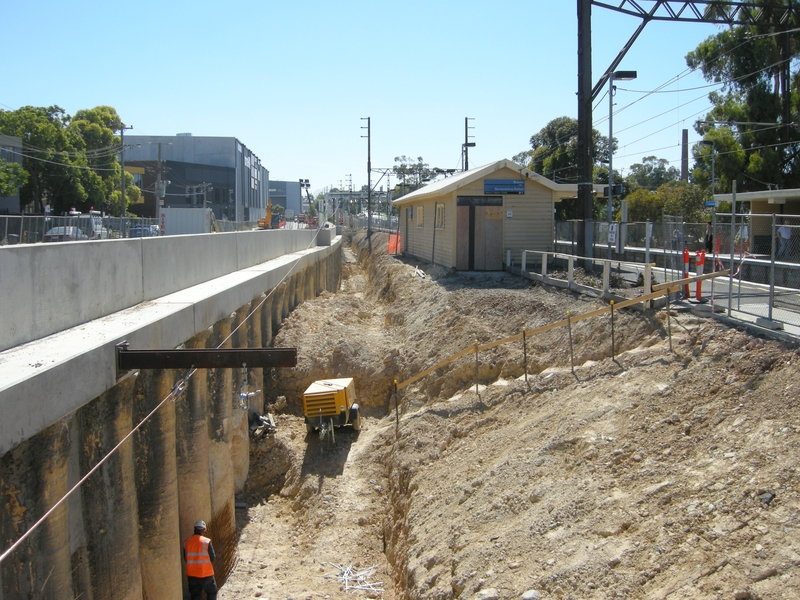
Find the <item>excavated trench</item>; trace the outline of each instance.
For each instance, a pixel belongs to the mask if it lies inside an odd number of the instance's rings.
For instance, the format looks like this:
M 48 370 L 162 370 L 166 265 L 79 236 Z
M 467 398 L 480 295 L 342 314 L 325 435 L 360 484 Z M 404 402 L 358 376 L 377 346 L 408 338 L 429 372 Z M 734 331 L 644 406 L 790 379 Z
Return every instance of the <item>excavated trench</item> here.
M 395 381 L 403 381 L 474 343 L 484 344 L 564 318 L 566 309 L 577 315 L 601 306 L 598 300 L 546 288 L 506 273 L 453 273 L 434 265 L 421 266 L 425 276 L 420 278 L 417 264 L 386 255 L 387 236 L 375 233 L 371 239 L 356 234 L 343 245 L 343 282 L 338 294 L 326 293 L 301 305 L 284 321 L 274 340 L 275 347 L 298 347 L 298 366 L 294 369 L 277 369 L 263 376 L 267 410 L 277 415 L 280 431 L 251 442 L 250 471 L 242 499 L 249 506 L 248 516 L 237 514 L 239 527 L 256 518 L 293 517 L 296 546 L 314 562 L 322 530 L 334 526 L 332 506 L 341 506 L 345 494 L 372 496 L 362 506 L 372 512 L 349 517 L 359 530 L 352 545 L 383 554 L 393 583 L 385 588 L 383 598 L 409 598 L 409 557 L 416 552 L 408 524 L 409 505 L 417 487 L 413 479 L 420 474 L 403 460 L 403 448 L 414 443 L 412 426 L 406 424 L 396 430 L 396 402 L 404 416 L 436 402 L 472 393 L 474 400 L 458 410 L 431 411 L 427 416 L 441 422 L 442 436 L 439 453 L 469 436 L 473 429 L 491 426 L 493 413 L 509 393 L 516 399 L 575 383 L 570 370 L 570 349 L 567 331 L 555 330 L 519 343 L 501 345 L 475 356 L 472 352 L 394 394 Z M 367 432 L 341 432 L 332 446 L 305 434 L 302 425 L 302 393 L 311 381 L 334 377 L 354 377 Z M 582 365 L 611 357 L 607 318 L 578 322 L 572 327 L 573 361 Z M 663 323 L 656 317 L 622 310 L 616 317 L 616 353 L 641 345 L 646 337 L 654 344 L 664 337 Z M 498 381 L 511 381 L 510 392 L 497 393 L 484 387 Z M 276 506 L 273 517 L 255 514 L 253 506 Z M 352 491 L 361 484 L 346 480 L 348 475 L 368 482 L 363 490 Z M 283 513 L 277 507 L 281 499 L 291 505 L 291 513 Z M 234 585 L 239 592 L 245 590 L 247 576 Z M 529 381 L 523 386 L 526 354 Z M 483 393 L 475 396 L 476 379 Z M 463 420 L 453 426 L 455 413 Z

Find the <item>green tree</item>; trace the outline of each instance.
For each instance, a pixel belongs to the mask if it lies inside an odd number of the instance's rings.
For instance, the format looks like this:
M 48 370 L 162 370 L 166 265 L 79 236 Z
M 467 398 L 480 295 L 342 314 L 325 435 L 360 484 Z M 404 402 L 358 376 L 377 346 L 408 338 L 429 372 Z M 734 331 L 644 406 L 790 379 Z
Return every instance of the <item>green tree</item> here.
M 558 183 L 578 183 L 577 156 L 577 143 L 578 121 L 570 117 L 563 116 L 552 120 L 543 128 L 530 138 L 531 149 L 520 152 L 512 158 L 515 162 Z M 599 131 L 592 129 L 593 183 L 608 183 L 607 168 L 601 165 L 608 162 L 608 138 L 601 135 Z M 566 199 L 556 204 L 555 220 L 562 220 L 578 218 L 578 209 L 577 200 Z M 597 198 L 594 203 L 593 210 L 595 217 L 605 220 L 606 206 L 602 198 Z
M 21 205 L 33 204 L 35 212 L 44 213 L 44 198 L 52 198 L 56 189 L 64 189 L 69 179 L 69 171 L 64 166 L 63 161 L 68 159 L 72 146 L 72 141 L 66 130 L 66 115 L 60 107 L 39 108 L 27 106 L 14 111 L 0 111 L 0 132 L 5 134 L 22 138 L 24 151 L 23 168 L 30 174 L 26 184 L 20 191 Z
M 662 220 L 664 214 L 681 216 L 685 222 L 702 222 L 708 220 L 708 210 L 705 206 L 705 195 L 703 186 L 685 181 L 670 181 L 661 185 L 655 190 L 640 188 L 633 190 L 626 198 L 628 205 L 628 219 L 632 222 L 642 222 L 648 220 L 655 222 Z
M 23 138 L 23 167 L 30 177 L 20 191 L 21 204 L 32 206 L 34 211 L 43 213 L 45 204 L 49 204 L 53 213 L 59 214 L 74 208 L 85 211 L 92 207 L 97 209 L 108 208 L 119 178 L 119 169 L 116 159 L 118 146 L 113 129 L 120 120 L 113 108 L 103 107 L 77 112 L 75 120 L 57 105 L 46 108 L 26 106 L 14 111 L 0 111 L 0 133 Z
M 631 191 L 641 188 L 648 190 L 655 190 L 665 183 L 672 181 L 677 181 L 680 177 L 680 173 L 678 169 L 669 165 L 669 161 L 665 159 L 654 156 L 647 156 L 643 158 L 641 163 L 635 163 L 630 167 L 628 175 L 625 178 L 625 182 Z
M 18 189 L 25 185 L 28 179 L 28 173 L 23 169 L 21 165 L 15 162 L 8 162 L 4 160 L 0 160 L 0 197 L 7 196 L 13 196 L 17 194 Z
M 559 183 L 578 183 L 577 158 L 577 144 L 578 120 L 570 117 L 564 116 L 552 120 L 542 129 L 530 138 L 531 149 L 521 152 L 514 156 L 513 160 L 527 168 Z M 608 163 L 608 138 L 601 135 L 597 130 L 593 129 L 592 136 L 594 167 L 598 167 L 604 162 Z
M 664 207 L 664 197 L 656 192 L 645 188 L 639 188 L 632 191 L 626 198 L 628 205 L 628 220 L 631 222 L 643 222 L 648 220 L 655 222 L 661 221 Z
M 424 183 L 436 177 L 435 170 L 430 168 L 421 156 L 414 159 L 403 155 L 395 157 L 394 161 L 397 163 L 393 168 L 393 173 L 401 182 L 399 191 L 392 195 L 396 198 L 420 188 Z
M 711 195 L 712 164 L 714 171 L 714 184 L 717 193 L 724 193 L 732 189 L 732 181 L 745 171 L 749 160 L 747 153 L 738 141 L 736 134 L 731 128 L 719 126 L 706 132 L 704 140 L 713 142 L 713 146 L 703 145 L 696 145 L 693 149 L 693 156 L 695 160 L 695 166 L 692 172 L 692 181 L 710 189 L 707 195 Z M 752 155 L 754 162 L 760 160 L 756 155 Z
M 687 66 L 701 69 L 706 81 L 723 84 L 722 88 L 708 95 L 714 107 L 695 127 L 698 133 L 715 142 L 717 170 L 719 174 L 717 192 L 729 192 L 733 178 L 738 177 L 740 191 L 759 190 L 769 186 L 800 187 L 800 138 L 797 127 L 800 103 L 798 94 L 782 96 L 782 89 L 792 89 L 787 83 L 799 84 L 798 63 L 793 60 L 800 46 L 800 34 L 797 30 L 797 23 L 781 24 L 776 21 L 770 28 L 742 25 L 733 27 L 708 38 L 686 57 Z M 694 154 L 704 180 L 708 179 L 710 151 L 696 148 Z M 777 18 L 770 9 L 775 0 L 760 0 L 765 16 L 764 23 Z M 783 115 L 785 105 L 788 109 L 788 119 Z
M 664 184 L 658 188 L 657 193 L 664 197 L 664 210 L 666 214 L 675 215 L 682 215 L 684 222 L 701 222 L 705 220 L 704 216 L 707 211 L 704 205 L 704 192 L 701 186 L 686 181 L 677 181 Z
M 119 140 L 115 135 L 122 125 L 121 119 L 114 108 L 106 106 L 99 106 L 92 109 L 78 111 L 70 121 L 69 127 L 77 132 L 79 138 L 82 142 L 79 157 L 76 161 L 81 165 L 81 184 L 87 192 L 86 205 L 109 212 L 119 205 L 119 193 L 113 193 L 119 184 L 121 168 L 117 160 L 119 149 Z

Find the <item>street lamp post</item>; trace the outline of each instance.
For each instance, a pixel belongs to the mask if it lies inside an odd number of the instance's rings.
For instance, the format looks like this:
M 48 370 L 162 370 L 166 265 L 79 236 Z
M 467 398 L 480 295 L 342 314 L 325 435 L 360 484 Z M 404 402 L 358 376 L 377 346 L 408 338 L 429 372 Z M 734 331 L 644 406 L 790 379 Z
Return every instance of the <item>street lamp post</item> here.
M 608 258 L 611 259 L 611 249 L 610 232 L 612 220 L 613 178 L 613 99 L 615 87 L 612 83 L 616 80 L 632 80 L 637 78 L 637 71 L 616 71 L 609 74 L 609 89 L 608 93 L 609 97 L 609 158 L 608 163 L 609 167 L 608 174 L 608 194 L 607 217 L 609 230 L 608 253 Z

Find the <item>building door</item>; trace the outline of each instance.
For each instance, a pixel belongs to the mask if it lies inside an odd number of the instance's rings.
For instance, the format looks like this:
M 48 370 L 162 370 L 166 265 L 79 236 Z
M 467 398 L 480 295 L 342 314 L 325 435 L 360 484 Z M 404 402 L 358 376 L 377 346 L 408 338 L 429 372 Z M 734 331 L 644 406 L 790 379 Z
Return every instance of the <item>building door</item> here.
M 488 196 L 479 197 L 457 197 L 457 219 L 456 270 L 502 270 L 503 236 L 502 205 L 502 197 Z

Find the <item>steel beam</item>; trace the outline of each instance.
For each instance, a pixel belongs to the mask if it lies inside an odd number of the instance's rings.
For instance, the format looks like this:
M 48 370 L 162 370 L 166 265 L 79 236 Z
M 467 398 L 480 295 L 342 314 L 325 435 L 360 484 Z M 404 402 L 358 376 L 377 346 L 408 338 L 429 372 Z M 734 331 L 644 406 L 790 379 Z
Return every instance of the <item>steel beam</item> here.
M 596 0 L 592 0 L 593 5 L 617 12 L 650 20 L 667 21 L 697 22 L 729 25 L 788 24 L 793 13 L 797 13 L 798 9 L 788 0 L 783 5 L 766 7 L 753 1 L 696 0 L 692 1 L 662 0 L 622 0 L 618 5 Z
M 295 367 L 297 363 L 297 348 L 248 348 L 226 349 L 181 349 L 159 350 L 129 350 L 126 342 L 117 345 L 117 369 L 122 371 L 148 369 L 229 368 L 243 368 Z
M 765 7 L 751 0 L 736 1 L 732 0 L 620 0 L 618 4 L 612 4 L 598 0 L 577 0 L 578 18 L 578 129 L 577 143 L 578 201 L 579 218 L 584 220 L 584 229 L 578 233 L 578 247 L 583 256 L 592 256 L 591 241 L 585 231 L 587 221 L 593 218 L 592 178 L 594 162 L 592 154 L 592 103 L 604 86 L 610 73 L 614 71 L 649 21 L 666 21 L 708 23 L 730 25 L 790 26 L 793 16 L 795 23 L 800 21 L 800 8 L 794 0 L 787 0 L 778 6 Z M 592 87 L 591 50 L 591 23 L 592 5 L 643 19 L 640 25 L 596 84 Z M 784 120 L 788 122 L 785 113 L 784 106 Z

